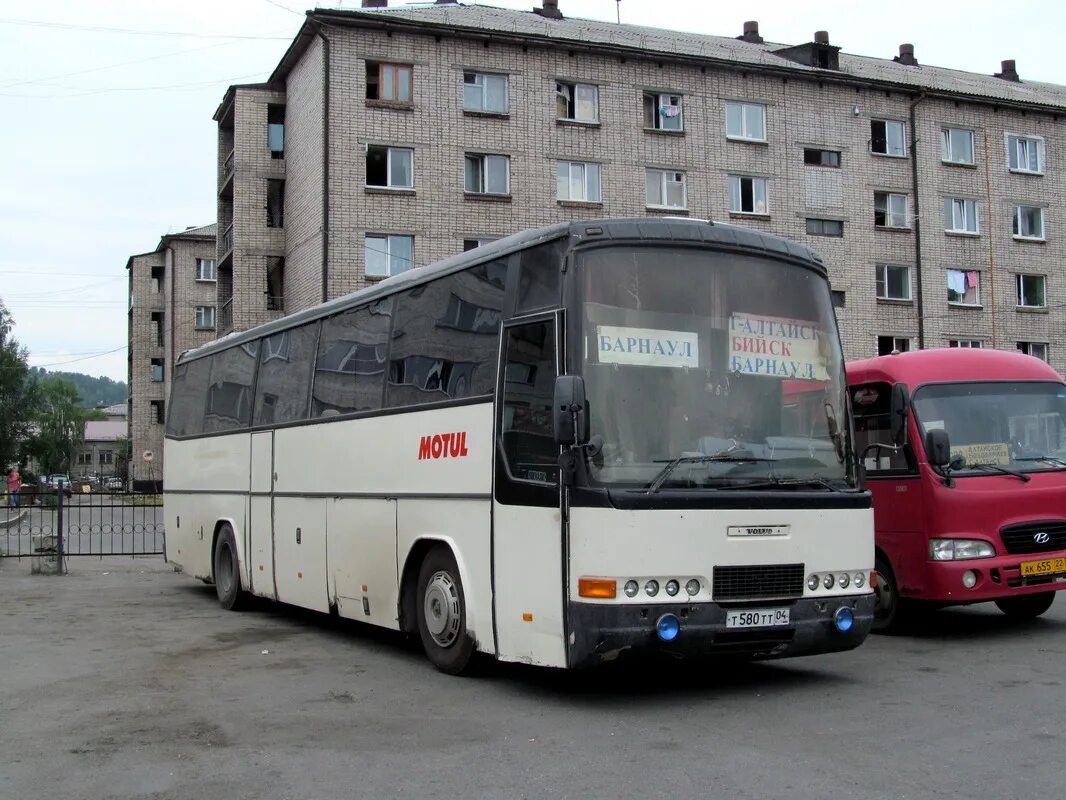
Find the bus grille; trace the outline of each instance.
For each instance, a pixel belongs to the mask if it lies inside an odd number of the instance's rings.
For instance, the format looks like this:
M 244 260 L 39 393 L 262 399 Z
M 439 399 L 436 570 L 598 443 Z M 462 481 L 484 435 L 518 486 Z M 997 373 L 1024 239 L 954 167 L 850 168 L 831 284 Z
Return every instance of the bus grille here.
M 1008 554 L 1022 554 L 1035 553 L 1066 549 L 1066 520 L 1030 522 L 1007 526 L 1003 527 L 1000 531 L 1001 538 Z M 1037 541 L 1046 537 L 1047 541 Z
M 713 567 L 712 597 L 716 601 L 725 601 L 771 599 L 786 599 L 803 597 L 805 571 L 804 564 L 784 564 L 779 565 L 721 566 Z

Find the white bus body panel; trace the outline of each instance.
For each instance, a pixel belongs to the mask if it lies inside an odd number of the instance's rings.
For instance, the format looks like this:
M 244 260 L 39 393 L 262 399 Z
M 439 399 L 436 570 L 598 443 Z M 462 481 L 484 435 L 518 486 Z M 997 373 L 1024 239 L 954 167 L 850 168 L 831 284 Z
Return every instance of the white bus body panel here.
M 275 581 L 275 568 L 273 546 L 273 511 L 271 498 L 273 466 L 273 431 L 251 433 L 250 496 L 248 523 L 245 535 L 247 559 L 248 580 L 245 584 L 253 594 L 277 600 Z
M 396 557 L 396 527 L 397 501 L 393 499 L 334 499 L 330 500 L 327 512 L 327 565 L 329 580 L 329 597 L 334 599 L 340 616 L 398 629 L 399 585 Z
M 279 601 L 322 612 L 329 612 L 326 557 L 327 550 L 326 501 L 320 498 L 276 497 L 274 501 L 274 551 L 276 563 L 275 579 Z

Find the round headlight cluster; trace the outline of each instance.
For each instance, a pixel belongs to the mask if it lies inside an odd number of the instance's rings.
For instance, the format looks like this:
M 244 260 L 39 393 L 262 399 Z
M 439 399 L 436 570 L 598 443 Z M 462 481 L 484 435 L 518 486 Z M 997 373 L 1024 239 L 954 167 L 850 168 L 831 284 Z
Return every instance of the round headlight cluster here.
M 701 583 L 698 578 L 682 579 L 669 578 L 661 587 L 659 581 L 655 579 L 648 579 L 643 584 L 643 591 L 649 597 L 654 597 L 658 595 L 661 588 L 668 597 L 675 597 L 679 595 L 683 584 L 686 593 L 691 597 L 700 593 Z M 637 579 L 628 579 L 623 586 L 623 591 L 626 597 L 634 598 L 641 592 L 641 582 Z
M 639 591 L 639 584 L 634 580 L 630 580 L 625 583 L 623 588 L 625 595 L 631 598 L 637 595 Z
M 810 591 L 815 591 L 822 587 L 828 590 L 837 586 L 841 589 L 846 589 L 852 585 L 858 590 L 866 584 L 866 576 L 864 572 L 843 572 L 838 574 L 830 573 L 823 574 L 814 573 L 808 576 L 807 587 Z
M 658 593 L 659 589 L 659 583 L 653 579 L 648 581 L 645 585 L 645 591 L 648 596 L 654 596 Z

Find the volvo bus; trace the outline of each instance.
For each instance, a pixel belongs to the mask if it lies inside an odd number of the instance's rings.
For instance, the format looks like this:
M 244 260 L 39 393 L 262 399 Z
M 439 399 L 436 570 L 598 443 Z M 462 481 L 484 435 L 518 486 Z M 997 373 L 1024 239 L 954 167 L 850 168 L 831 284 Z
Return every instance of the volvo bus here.
M 757 232 L 698 220 L 619 219 L 558 224 L 518 234 L 184 353 L 175 365 L 164 452 L 167 558 L 185 572 L 214 584 L 222 606 L 233 609 L 251 594 L 417 635 L 434 666 L 461 673 L 479 652 L 506 661 L 563 668 L 593 665 L 636 653 L 777 657 L 845 650 L 860 645 L 872 625 L 873 520 L 870 495 L 859 484 L 840 345 L 825 266 L 807 248 Z
M 859 448 L 874 499 L 876 534 L 876 628 L 891 628 L 902 620 L 901 609 L 920 615 L 923 608 L 994 601 L 1005 614 L 1022 620 L 1041 615 L 1051 606 L 1056 592 L 1066 588 L 1066 385 L 1053 368 L 1033 356 L 992 350 L 942 348 L 882 356 L 848 364 L 848 375 Z M 901 436 L 892 436 L 893 416 Z

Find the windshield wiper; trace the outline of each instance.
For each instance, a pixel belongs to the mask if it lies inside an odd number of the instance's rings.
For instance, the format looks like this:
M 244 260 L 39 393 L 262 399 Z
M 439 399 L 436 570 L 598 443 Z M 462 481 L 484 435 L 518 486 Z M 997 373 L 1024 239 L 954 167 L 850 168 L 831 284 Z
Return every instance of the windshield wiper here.
M 1031 481 L 1031 476 L 1025 473 L 1006 468 L 1000 465 L 989 463 L 976 463 L 972 464 L 968 463 L 963 465 L 960 469 L 967 469 L 986 470 L 1016 477 L 1025 482 Z
M 1024 462 L 1039 461 L 1054 464 L 1060 467 L 1066 467 L 1066 459 L 1048 455 L 1041 455 L 1043 456 L 1027 457 L 1016 457 L 1012 460 L 1019 462 Z
M 775 462 L 777 459 L 749 456 L 734 452 L 725 451 L 714 455 L 682 456 L 669 461 L 652 480 L 646 489 L 646 493 L 657 493 L 665 482 L 678 466 L 685 464 L 689 464 L 713 462 L 727 462 L 750 463 L 764 462 L 769 463 Z
M 811 477 L 809 478 L 781 479 L 773 479 L 764 481 L 736 484 L 717 488 L 728 491 L 735 490 L 740 490 L 774 488 L 784 486 L 794 487 L 803 486 L 819 486 L 834 492 L 840 492 L 845 490 L 831 484 L 827 479 Z

